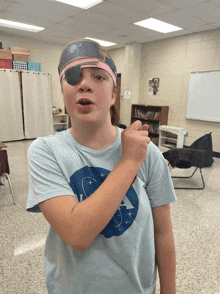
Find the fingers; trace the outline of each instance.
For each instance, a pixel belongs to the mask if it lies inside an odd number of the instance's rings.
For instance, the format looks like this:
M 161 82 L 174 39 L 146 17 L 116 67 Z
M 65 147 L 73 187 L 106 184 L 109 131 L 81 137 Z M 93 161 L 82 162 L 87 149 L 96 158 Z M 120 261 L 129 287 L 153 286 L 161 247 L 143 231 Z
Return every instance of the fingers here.
M 139 131 L 139 135 L 147 137 L 145 136 L 148 136 L 148 131 Z
M 149 129 L 149 125 L 148 124 L 144 124 L 142 127 L 142 131 L 147 131 Z
M 149 134 L 148 129 L 149 129 L 149 125 L 148 124 L 144 124 L 142 127 L 142 122 L 140 120 L 136 120 L 135 122 L 131 124 L 128 128 L 127 128 L 122 132 L 130 133 L 138 131 L 138 132 L 140 136 L 145 136 L 146 138 Z
M 129 132 L 142 130 L 142 124 L 140 120 L 137 120 L 131 124 L 126 130 L 126 131 L 130 131 Z
M 128 133 L 126 134 L 138 131 L 138 134 L 143 137 L 148 137 L 149 133 L 148 131 L 149 127 L 149 125 L 148 124 L 144 124 L 142 127 L 142 122 L 140 120 L 136 120 L 135 122 L 131 124 L 128 128 L 127 128 L 122 132 Z
M 138 131 L 142 130 L 143 131 L 147 131 L 149 129 L 149 125 L 148 124 L 144 124 L 142 127 L 142 122 L 139 120 L 137 120 L 131 124 L 126 130 L 130 130 L 131 132 L 134 131 Z

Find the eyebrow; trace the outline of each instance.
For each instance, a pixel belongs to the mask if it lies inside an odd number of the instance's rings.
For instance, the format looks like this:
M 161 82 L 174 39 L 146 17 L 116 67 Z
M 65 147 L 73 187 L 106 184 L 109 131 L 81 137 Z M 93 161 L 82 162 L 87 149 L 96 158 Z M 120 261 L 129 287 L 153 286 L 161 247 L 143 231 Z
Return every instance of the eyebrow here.
M 111 77 L 111 75 L 105 70 L 101 68 L 90 68 L 94 70 L 95 71 L 99 71 L 97 72 L 101 71 L 104 75 L 105 74 L 109 77 Z

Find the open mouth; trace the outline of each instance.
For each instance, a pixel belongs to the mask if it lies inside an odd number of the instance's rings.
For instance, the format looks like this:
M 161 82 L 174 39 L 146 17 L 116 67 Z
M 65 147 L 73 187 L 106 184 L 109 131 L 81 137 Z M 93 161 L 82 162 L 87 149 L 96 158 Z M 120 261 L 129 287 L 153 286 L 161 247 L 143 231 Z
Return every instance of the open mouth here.
M 78 100 L 77 104 L 79 108 L 91 108 L 91 107 L 93 104 L 93 102 L 86 98 L 82 98 Z
M 80 105 L 89 105 L 93 103 L 90 102 L 82 101 L 81 100 Z
M 89 101 L 91 100 L 86 98 L 82 98 L 78 100 L 77 104 L 79 104 L 83 106 L 87 106 L 93 104 L 92 101 Z

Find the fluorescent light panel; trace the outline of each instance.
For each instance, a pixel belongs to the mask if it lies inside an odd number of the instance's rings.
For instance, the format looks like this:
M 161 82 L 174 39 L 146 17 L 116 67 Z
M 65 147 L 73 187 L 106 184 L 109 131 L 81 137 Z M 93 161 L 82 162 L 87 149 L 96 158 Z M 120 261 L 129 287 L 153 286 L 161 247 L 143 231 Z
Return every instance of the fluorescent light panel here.
M 106 47 L 113 46 L 114 45 L 118 45 L 115 43 L 110 42 L 97 39 L 87 37 L 84 39 L 88 39 L 98 42 L 101 46 Z
M 56 1 L 64 3 L 70 5 L 85 9 L 88 9 L 104 1 L 102 0 L 54 0 Z
M 150 19 L 143 20 L 135 23 L 133 24 L 138 25 L 149 29 L 163 33 L 169 33 L 175 31 L 182 30 L 182 28 L 169 24 L 165 22 L 161 21 L 158 20 L 153 18 L 148 18 Z
M 45 29 L 46 28 L 30 25 L 26 24 L 12 21 L 1 19 L 0 20 L 0 26 L 1 26 L 17 29 L 29 31 L 34 32 L 38 32 Z

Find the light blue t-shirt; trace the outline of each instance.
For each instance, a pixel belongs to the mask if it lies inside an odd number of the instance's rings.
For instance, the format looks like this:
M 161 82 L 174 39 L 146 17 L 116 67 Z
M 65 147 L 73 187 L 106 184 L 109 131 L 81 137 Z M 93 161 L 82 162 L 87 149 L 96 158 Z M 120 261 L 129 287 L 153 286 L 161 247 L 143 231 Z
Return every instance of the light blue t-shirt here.
M 85 251 L 80 251 L 70 247 L 59 236 L 51 226 L 50 228 L 45 247 L 44 259 L 47 289 L 49 294 L 113 294 L 117 293 L 124 294 L 154 294 L 156 290 L 156 270 L 153 220 L 151 207 L 161 206 L 175 201 L 176 197 L 168 168 L 166 162 L 158 148 L 151 141 L 148 146 L 146 159 L 138 172 L 136 180 L 127 192 L 120 206 L 110 222 Z M 103 182 L 114 167 L 119 163 L 122 154 L 121 139 L 122 129 L 118 128 L 117 136 L 112 145 L 103 150 L 95 150 L 81 145 L 73 137 L 69 129 L 60 133 L 36 139 L 30 146 L 28 152 L 28 159 L 31 173 L 27 205 L 26 210 L 32 212 L 40 212 L 38 204 L 43 201 L 55 197 L 65 195 L 71 195 L 82 201 L 91 195 Z

